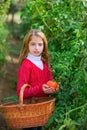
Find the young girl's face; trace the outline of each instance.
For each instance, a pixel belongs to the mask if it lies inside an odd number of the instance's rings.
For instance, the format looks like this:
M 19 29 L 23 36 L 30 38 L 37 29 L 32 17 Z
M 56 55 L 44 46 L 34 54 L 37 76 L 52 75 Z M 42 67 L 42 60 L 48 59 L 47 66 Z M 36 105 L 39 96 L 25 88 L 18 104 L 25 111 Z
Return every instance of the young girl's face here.
M 43 41 L 40 37 L 36 36 L 32 36 L 31 41 L 29 43 L 29 53 L 35 56 L 40 56 L 43 51 L 44 47 L 44 45 Z

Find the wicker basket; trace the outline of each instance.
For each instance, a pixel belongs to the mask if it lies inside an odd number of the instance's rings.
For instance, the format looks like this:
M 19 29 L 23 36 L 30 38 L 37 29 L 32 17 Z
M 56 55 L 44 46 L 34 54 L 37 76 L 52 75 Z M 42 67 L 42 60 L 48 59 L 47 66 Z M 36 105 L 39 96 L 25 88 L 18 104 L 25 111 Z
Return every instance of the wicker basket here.
M 23 92 L 27 85 L 26 83 L 22 88 L 20 92 L 19 98 L 19 102 L 17 102 L 5 103 L 0 105 L 0 109 L 3 115 L 3 117 L 4 117 L 9 128 L 27 128 L 32 127 L 41 126 L 45 125 L 48 121 L 50 117 L 51 116 L 54 109 L 55 102 L 55 98 L 49 97 L 34 98 L 33 100 L 29 99 L 23 101 Z

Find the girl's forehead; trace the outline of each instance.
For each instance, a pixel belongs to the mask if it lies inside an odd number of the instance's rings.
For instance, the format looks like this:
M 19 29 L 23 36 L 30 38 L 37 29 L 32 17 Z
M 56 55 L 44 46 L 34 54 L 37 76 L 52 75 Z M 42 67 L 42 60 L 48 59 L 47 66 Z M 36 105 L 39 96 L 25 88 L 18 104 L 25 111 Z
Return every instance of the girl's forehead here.
M 42 38 L 39 36 L 32 36 L 30 41 L 39 41 L 43 42 Z

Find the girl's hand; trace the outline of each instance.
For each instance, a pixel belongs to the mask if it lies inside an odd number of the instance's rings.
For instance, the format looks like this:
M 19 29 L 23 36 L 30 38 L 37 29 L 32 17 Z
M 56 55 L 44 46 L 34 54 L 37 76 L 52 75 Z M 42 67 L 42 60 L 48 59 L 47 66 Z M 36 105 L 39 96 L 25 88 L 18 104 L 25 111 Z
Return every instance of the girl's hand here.
M 42 88 L 45 94 L 52 94 L 57 92 L 58 91 L 58 87 L 57 89 L 55 89 L 52 87 L 47 86 L 49 85 L 43 84 Z

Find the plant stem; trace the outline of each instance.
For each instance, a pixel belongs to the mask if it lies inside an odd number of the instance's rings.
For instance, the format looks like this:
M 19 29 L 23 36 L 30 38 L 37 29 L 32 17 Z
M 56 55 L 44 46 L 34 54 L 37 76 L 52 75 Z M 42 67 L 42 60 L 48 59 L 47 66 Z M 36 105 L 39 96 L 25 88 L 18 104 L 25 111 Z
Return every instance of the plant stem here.
M 73 109 L 68 112 L 66 112 L 66 116 L 70 114 L 72 112 L 82 108 L 87 106 L 87 103 L 84 104 L 84 105 L 77 107 Z

